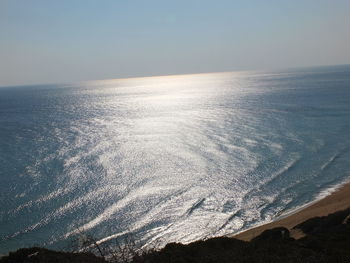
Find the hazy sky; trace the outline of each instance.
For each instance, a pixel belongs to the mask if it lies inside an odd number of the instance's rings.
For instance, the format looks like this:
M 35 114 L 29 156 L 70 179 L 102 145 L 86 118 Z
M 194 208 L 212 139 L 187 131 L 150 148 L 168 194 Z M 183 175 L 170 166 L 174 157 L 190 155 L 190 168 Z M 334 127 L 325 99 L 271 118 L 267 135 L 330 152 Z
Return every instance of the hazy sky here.
M 350 0 L 278 0 L 274 1 L 262 0 L 244 0 L 240 1 L 228 0 L 80 0 L 0 0 L 0 86 L 9 85 L 43 83 L 58 83 L 84 80 L 170 74 L 276 68 L 315 65 L 350 64 Z

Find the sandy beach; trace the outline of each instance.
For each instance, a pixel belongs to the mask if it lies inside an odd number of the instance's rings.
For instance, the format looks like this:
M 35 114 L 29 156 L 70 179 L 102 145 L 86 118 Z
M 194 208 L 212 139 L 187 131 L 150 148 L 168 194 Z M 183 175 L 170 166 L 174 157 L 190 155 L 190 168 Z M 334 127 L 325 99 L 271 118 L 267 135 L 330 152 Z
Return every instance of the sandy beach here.
M 311 218 L 319 216 L 324 216 L 350 207 L 350 183 L 348 183 L 343 185 L 333 193 L 318 201 L 292 214 L 277 220 L 248 230 L 232 236 L 233 237 L 242 240 L 248 241 L 257 236 L 266 230 L 281 226 L 289 229 L 292 237 L 297 239 L 302 237 L 305 235 L 301 231 L 297 229 L 293 229 L 293 227 Z

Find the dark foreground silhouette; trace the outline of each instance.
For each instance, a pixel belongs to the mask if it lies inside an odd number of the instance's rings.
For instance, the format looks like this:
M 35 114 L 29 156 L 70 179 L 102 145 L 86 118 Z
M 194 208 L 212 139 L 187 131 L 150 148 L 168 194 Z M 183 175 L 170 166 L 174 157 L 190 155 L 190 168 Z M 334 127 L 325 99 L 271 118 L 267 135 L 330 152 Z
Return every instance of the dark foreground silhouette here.
M 281 262 L 330 263 L 334 262 L 341 263 L 350 263 L 350 208 L 324 217 L 316 217 L 308 220 L 294 227 L 299 229 L 304 232 L 306 236 L 300 239 L 296 240 L 290 237 L 288 229 L 281 227 L 267 230 L 249 242 L 238 240 L 233 238 L 223 237 L 213 238 L 203 241 L 198 241 L 185 245 L 178 243 L 171 243 L 167 245 L 162 249 L 158 251 L 149 251 L 140 255 L 135 256 L 130 262 L 139 263 L 143 262 L 152 263 L 164 262 L 171 263 L 199 262 L 204 263 L 224 262 L 246 263 Z M 19 249 L 8 256 L 0 259 L 0 263 L 37 262 L 83 262 L 92 263 L 109 262 L 105 259 L 88 253 L 74 253 L 58 252 L 40 248 Z M 126 262 L 122 259 L 112 258 L 110 262 Z

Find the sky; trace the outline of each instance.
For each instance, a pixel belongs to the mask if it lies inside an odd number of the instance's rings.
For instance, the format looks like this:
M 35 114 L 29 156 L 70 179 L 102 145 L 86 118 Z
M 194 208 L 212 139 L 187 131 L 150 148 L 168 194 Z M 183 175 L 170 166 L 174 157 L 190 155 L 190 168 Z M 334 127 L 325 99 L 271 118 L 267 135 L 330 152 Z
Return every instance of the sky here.
M 52 83 L 64 83 L 89 80 L 161 75 L 248 70 L 260 70 L 319 65 L 350 64 L 350 0 L 241 0 L 65 0 L 54 1 L 42 0 L 0 0 L 0 86 Z

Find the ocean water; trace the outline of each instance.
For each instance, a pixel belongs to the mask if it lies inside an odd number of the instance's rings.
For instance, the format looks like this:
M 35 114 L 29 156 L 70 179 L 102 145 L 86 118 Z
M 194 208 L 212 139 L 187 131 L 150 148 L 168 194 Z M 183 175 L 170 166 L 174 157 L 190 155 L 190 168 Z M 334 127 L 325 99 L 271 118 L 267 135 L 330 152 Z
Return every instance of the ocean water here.
M 350 66 L 334 66 L 267 72 L 236 72 L 96 81 L 75 84 L 10 87 L 0 87 L 0 253 L 27 246 L 37 245 L 63 249 L 80 230 L 91 233 L 101 242 L 120 237 L 129 232 L 145 244 L 163 244 L 174 241 L 187 242 L 203 238 L 234 233 L 271 220 L 308 203 L 350 179 Z

